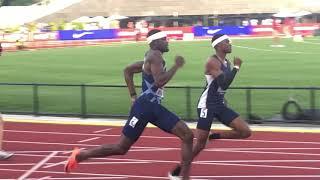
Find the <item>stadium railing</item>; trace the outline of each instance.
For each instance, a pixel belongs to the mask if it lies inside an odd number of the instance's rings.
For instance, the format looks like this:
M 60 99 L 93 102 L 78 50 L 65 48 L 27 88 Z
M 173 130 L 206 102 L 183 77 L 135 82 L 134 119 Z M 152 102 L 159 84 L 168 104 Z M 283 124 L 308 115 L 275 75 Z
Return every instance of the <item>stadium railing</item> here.
M 75 84 L 67 84 L 5 83 L 0 83 L 0 112 L 4 113 L 21 114 L 29 114 L 37 116 L 41 115 L 58 116 L 73 116 L 85 118 L 92 117 L 102 117 L 123 118 L 127 117 L 130 105 L 127 89 L 125 85 L 97 85 Z M 320 89 L 320 87 L 231 87 L 227 95 L 227 99 L 226 103 L 237 111 L 251 123 L 259 123 L 268 121 L 287 122 L 299 122 L 316 123 L 320 121 L 319 116 L 319 104 L 316 104 L 317 94 Z M 179 115 L 183 120 L 197 120 L 196 109 L 198 99 L 203 90 L 203 87 L 189 86 L 170 86 L 166 88 L 167 93 L 163 103 L 168 108 Z M 309 108 L 305 109 L 301 108 L 301 105 Z M 292 112 L 292 106 L 295 111 Z

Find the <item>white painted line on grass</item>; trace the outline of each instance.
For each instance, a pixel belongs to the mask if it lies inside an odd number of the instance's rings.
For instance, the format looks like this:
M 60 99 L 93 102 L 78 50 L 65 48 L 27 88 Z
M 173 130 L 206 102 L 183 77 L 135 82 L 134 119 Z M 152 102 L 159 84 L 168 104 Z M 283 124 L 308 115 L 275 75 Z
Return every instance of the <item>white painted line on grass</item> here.
M 319 45 L 320 45 L 320 43 L 313 42 L 303 41 L 302 43 L 308 44 Z
M 292 54 L 312 54 L 316 55 L 316 54 L 320 55 L 319 53 L 311 53 L 307 52 L 291 51 L 285 51 L 281 50 L 277 51 L 279 50 L 266 49 L 258 48 L 243 46 L 235 45 L 231 45 L 234 47 L 245 49 L 253 50 L 258 51 L 273 52 Z

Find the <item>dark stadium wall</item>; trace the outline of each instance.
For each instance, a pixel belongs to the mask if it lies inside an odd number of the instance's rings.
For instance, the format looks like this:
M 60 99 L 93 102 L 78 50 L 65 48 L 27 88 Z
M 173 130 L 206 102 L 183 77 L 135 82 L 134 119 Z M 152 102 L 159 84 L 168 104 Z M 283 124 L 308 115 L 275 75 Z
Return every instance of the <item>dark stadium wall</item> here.
M 29 5 L 42 1 L 40 0 L 0 0 L 1 7 L 2 6 L 22 6 Z

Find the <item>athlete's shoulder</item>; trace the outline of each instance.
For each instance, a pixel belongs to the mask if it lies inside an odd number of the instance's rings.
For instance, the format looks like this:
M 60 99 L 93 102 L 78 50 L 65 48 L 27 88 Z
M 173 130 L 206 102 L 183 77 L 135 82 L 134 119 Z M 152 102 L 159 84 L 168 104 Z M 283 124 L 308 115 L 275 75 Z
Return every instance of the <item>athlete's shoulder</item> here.
M 221 64 L 215 55 L 211 55 L 213 56 L 209 56 L 206 63 L 206 67 L 220 67 L 221 65 Z
M 150 50 L 146 53 L 145 60 L 148 61 L 152 61 L 150 62 L 157 61 L 163 61 L 162 54 L 160 51 L 156 50 Z

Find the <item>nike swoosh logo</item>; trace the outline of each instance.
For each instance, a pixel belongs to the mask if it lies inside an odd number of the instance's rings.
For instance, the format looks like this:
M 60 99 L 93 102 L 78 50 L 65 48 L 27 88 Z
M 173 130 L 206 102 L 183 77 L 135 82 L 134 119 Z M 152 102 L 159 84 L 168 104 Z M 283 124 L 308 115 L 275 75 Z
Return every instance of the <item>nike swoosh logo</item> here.
M 73 34 L 72 37 L 76 39 L 79 38 L 80 38 L 86 35 L 91 34 L 95 34 L 92 32 L 82 32 L 84 33 L 77 34 Z
M 214 34 L 222 30 L 223 29 L 217 29 L 213 30 L 207 30 L 207 34 Z

